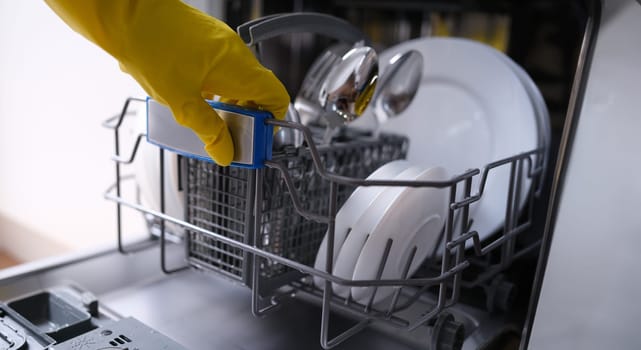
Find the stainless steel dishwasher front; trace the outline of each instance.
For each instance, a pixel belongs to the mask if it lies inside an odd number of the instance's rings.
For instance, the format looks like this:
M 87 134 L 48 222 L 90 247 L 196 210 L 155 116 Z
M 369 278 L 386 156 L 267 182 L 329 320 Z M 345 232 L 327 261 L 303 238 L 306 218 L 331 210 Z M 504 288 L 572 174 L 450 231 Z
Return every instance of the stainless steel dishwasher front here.
M 557 189 L 548 220 L 536 285 L 535 299 L 530 308 L 529 324 L 524 334 L 531 336 L 521 346 L 533 349 L 641 349 L 641 338 L 638 331 L 641 320 L 641 305 L 638 300 L 641 289 L 639 278 L 641 235 L 641 188 L 637 174 L 641 169 L 641 141 L 639 134 L 641 123 L 639 91 L 641 87 L 641 3 L 633 0 L 603 1 L 598 32 L 586 83 L 584 96 L 570 125 L 566 124 L 567 139 L 561 165 L 557 167 Z

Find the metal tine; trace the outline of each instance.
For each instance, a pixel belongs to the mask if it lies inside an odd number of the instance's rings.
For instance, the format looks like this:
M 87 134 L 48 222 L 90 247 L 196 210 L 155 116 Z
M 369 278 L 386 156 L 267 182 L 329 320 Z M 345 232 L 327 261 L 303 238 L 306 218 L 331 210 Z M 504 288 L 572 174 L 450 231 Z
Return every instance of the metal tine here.
M 322 223 L 328 223 L 331 219 L 327 216 L 317 214 L 306 211 L 303 207 L 299 197 L 297 193 L 298 192 L 289 174 L 288 170 L 285 165 L 278 162 L 270 161 L 265 161 L 265 165 L 269 167 L 274 168 L 279 170 L 287 188 L 289 193 L 292 200 L 293 205 L 299 215 L 300 215 L 307 219 Z
M 519 209 L 521 198 L 521 189 L 523 185 L 523 180 L 522 176 L 524 159 L 523 158 L 516 161 L 516 175 L 514 191 L 513 207 L 512 208 L 513 212 L 512 213 L 513 218 L 512 221 L 512 226 L 511 230 L 517 227 L 520 212 Z M 516 237 L 510 237 L 507 242 L 508 258 L 507 264 L 509 264 L 513 261 L 514 249 L 515 249 Z
M 528 193 L 528 216 L 525 222 L 518 224 L 518 221 L 520 213 L 519 208 L 521 192 L 524 180 L 523 177 L 524 165 L 530 165 L 532 160 L 528 157 L 515 160 L 515 168 L 514 187 L 509 189 L 514 194 L 514 199 L 511 204 L 512 216 L 512 224 L 510 229 L 509 225 L 505 227 L 503 235 L 485 247 L 481 248 L 477 232 L 467 232 L 457 243 L 472 238 L 476 255 L 487 255 L 488 252 L 499 247 L 503 248 L 502 254 L 508 253 L 506 256 L 502 256 L 499 262 L 499 269 L 508 265 L 513 261 L 528 253 L 540 245 L 540 241 L 536 242 L 516 251 L 516 240 L 518 235 L 531 227 L 534 207 L 534 202 L 535 190 L 533 187 Z M 492 275 L 487 273 L 472 281 L 466 282 L 466 285 L 474 286 L 486 280 Z M 453 243 L 449 248 L 455 247 Z M 542 174 L 536 174 L 538 178 Z
M 391 316 L 395 309 L 398 302 L 398 299 L 402 290 L 402 286 L 397 286 L 391 300 L 390 305 L 386 314 L 387 317 Z M 418 247 L 414 246 L 410 253 L 408 260 L 403 268 L 401 279 L 406 279 L 409 272 L 409 269 L 415 257 Z M 438 247 L 443 239 L 445 235 L 446 224 L 439 235 L 438 241 L 428 259 L 430 263 L 436 254 Z M 469 182 L 471 188 L 472 177 L 466 179 L 466 183 Z M 470 195 L 469 191 L 467 191 L 469 188 L 466 187 L 466 197 Z M 427 285 L 420 289 L 423 290 L 427 288 Z M 449 209 L 449 211 L 453 211 L 455 209 Z M 455 214 L 455 218 L 459 217 Z
M 422 325 L 422 324 L 436 316 L 444 307 L 447 293 L 447 282 L 444 280 L 439 283 L 439 288 L 436 306 L 432 310 L 421 317 L 414 324 L 409 326 L 407 330 L 411 331 Z M 445 247 L 452 241 L 453 231 L 453 226 L 454 210 L 451 206 L 456 200 L 457 187 L 455 183 L 450 186 L 450 208 L 448 211 L 448 217 L 446 222 L 445 239 Z M 444 249 L 443 252 L 441 270 L 441 275 L 445 275 L 449 269 L 450 261 L 450 249 Z
M 407 301 L 394 309 L 393 312 L 397 312 L 401 310 L 405 309 L 411 306 L 414 302 L 420 298 L 421 294 L 425 292 L 429 287 L 434 285 L 430 283 L 426 283 L 418 289 L 416 291 Z M 468 265 L 468 263 L 463 260 L 460 264 L 456 264 L 453 268 L 454 270 L 458 266 Z M 462 270 L 456 270 L 458 271 L 450 276 L 455 276 L 464 270 L 460 269 Z M 450 249 L 450 245 L 448 244 L 446 249 Z M 454 244 L 460 244 L 460 241 Z
M 514 229 L 509 233 L 502 236 L 483 247 L 481 242 L 477 231 L 470 231 L 455 240 L 454 240 L 446 245 L 447 249 L 450 250 L 466 240 L 472 239 L 474 251 L 475 255 L 479 257 L 483 256 L 497 248 L 502 246 L 506 240 L 515 236 L 523 232 L 531 226 L 531 223 L 526 223 L 521 225 Z M 465 264 L 465 261 L 461 264 L 461 265 Z
M 527 158 L 526 160 L 528 164 L 528 177 L 532 178 L 537 184 L 532 188 L 535 188 L 535 194 L 538 198 L 541 196 L 543 189 L 544 181 L 546 174 L 544 171 L 546 170 L 546 166 L 543 164 L 537 164 L 535 165 L 531 158 Z M 530 169 L 535 169 L 533 170 L 530 173 Z
M 510 233 L 513 227 L 513 221 L 514 217 L 513 213 L 514 209 L 514 196 L 516 180 L 517 167 L 517 161 L 510 161 L 510 173 L 508 189 L 505 215 L 503 233 L 503 237 Z M 506 267 L 509 263 L 509 252 L 508 243 L 502 245 L 501 250 L 500 267 Z
M 408 331 L 413 331 L 438 315 L 445 306 L 445 301 L 439 294 L 436 305 L 428 312 L 419 317 L 414 323 L 409 325 L 406 329 Z
M 505 158 L 491 163 L 486 166 L 481 174 L 481 178 L 479 186 L 479 190 L 474 197 L 480 196 L 484 193 L 486 182 L 487 184 L 487 179 L 491 170 L 506 164 L 511 163 L 515 160 L 520 158 L 529 157 L 534 154 L 541 153 L 539 152 L 544 152 L 544 149 L 539 148 L 528 152 L 521 153 L 507 158 Z
M 393 311 L 393 313 L 401 311 L 410 307 L 418 300 L 419 300 L 421 296 L 428 288 L 432 286 L 431 284 L 426 284 L 421 287 L 415 290 L 415 291 L 404 303 L 399 306 L 396 306 Z
M 166 274 L 170 274 L 187 269 L 190 266 L 187 264 L 173 269 L 167 267 L 166 256 L 166 233 L 165 220 L 161 218 L 160 225 L 160 263 L 162 272 Z M 159 148 L 160 166 L 159 177 L 160 175 L 160 207 L 161 213 L 165 214 L 166 206 L 165 189 L 164 191 L 165 183 L 165 156 L 163 148 Z
M 447 285 L 446 281 L 444 280 L 439 283 L 439 291 L 436 304 L 433 309 L 423 315 L 416 321 L 407 327 L 407 331 L 412 331 L 419 327 L 429 320 L 435 317 L 443 308 L 445 304 Z M 456 183 L 450 186 L 450 208 L 448 211 L 448 217 L 446 222 L 445 235 L 445 246 L 448 247 L 448 243 L 450 243 L 452 239 L 452 227 L 454 215 L 454 210 L 451 204 L 455 202 L 456 198 Z M 447 274 L 449 262 L 449 256 L 450 254 L 449 249 L 444 249 L 442 258 L 441 273 L 442 276 Z M 430 286 L 426 284 L 418 290 L 412 299 L 405 304 L 405 307 L 408 307 L 419 298 L 421 293 Z M 398 310 L 402 308 L 397 308 Z
M 541 149 L 540 153 L 520 158 L 518 159 L 523 163 L 525 163 L 527 169 L 525 173 L 528 178 L 532 179 L 533 186 L 531 186 L 534 190 L 536 197 L 540 196 L 543 189 L 544 178 L 546 174 L 544 173 L 545 167 L 544 162 L 541 157 L 545 157 L 545 152 Z M 536 156 L 536 161 L 531 159 Z
M 256 255 L 252 255 L 252 283 L 251 287 L 252 295 L 252 300 L 251 304 L 252 308 L 252 314 L 257 317 L 262 317 L 278 309 L 281 305 L 276 299 L 272 299 L 272 303 L 270 305 L 261 308 L 260 303 L 260 259 L 262 258 Z M 254 194 L 254 206 L 259 209 L 262 204 L 262 194 L 261 186 L 263 181 L 264 171 L 265 170 L 259 169 L 255 171 L 255 176 L 256 190 Z M 255 215 L 253 227 L 254 245 L 258 246 L 260 232 L 259 231 L 261 220 L 260 215 Z
M 544 181 L 543 180 L 546 175 L 548 160 L 549 155 L 545 151 L 541 151 L 540 153 L 536 155 L 536 160 L 535 162 L 530 159 L 527 160 L 535 165 L 529 165 L 534 169 L 531 174 L 538 175 L 536 178 L 538 183 L 537 182 L 536 191 L 538 197 L 543 189 L 543 185 Z M 532 177 L 530 173 L 528 173 L 528 177 Z
M 323 293 L 321 318 L 320 343 L 323 348 L 328 349 L 336 346 L 347 339 L 366 328 L 370 321 L 370 319 L 364 319 L 332 339 L 329 339 L 329 330 L 331 307 L 332 289 L 330 281 L 326 279 Z M 330 185 L 330 206 L 329 211 L 331 216 L 335 218 L 337 200 L 338 184 L 333 181 Z M 333 235 L 328 239 L 328 243 L 332 243 L 331 247 L 328 246 L 328 257 L 331 258 L 333 254 Z M 331 274 L 331 259 L 328 259 L 327 264 Z M 333 232 L 333 228 L 330 226 L 329 233 Z
M 481 174 L 481 179 L 477 193 L 473 195 L 467 196 L 461 201 L 453 203 L 453 207 L 457 209 L 475 202 L 479 200 L 484 192 L 487 179 L 492 169 L 500 167 L 506 164 L 525 159 L 528 163 L 528 167 L 527 176 L 531 178 L 541 178 L 542 167 L 538 167 L 534 168 L 532 164 L 531 157 L 545 151 L 541 149 L 531 151 L 523 153 L 507 158 L 488 164 L 483 170 Z M 537 191 L 538 194 L 543 189 L 539 188 Z M 460 181 L 465 180 L 465 178 L 458 180 Z
M 121 162 L 117 161 L 120 157 L 120 141 L 119 130 L 126 115 L 131 115 L 129 109 L 131 102 L 144 102 L 145 100 L 130 97 L 125 102 L 119 115 L 109 118 L 107 121 L 103 122 L 103 126 L 114 131 L 115 154 L 111 157 L 115 160 L 115 171 L 116 179 L 115 188 L 117 196 L 121 196 Z M 118 251 L 122 254 L 132 254 L 147 248 L 145 246 L 141 246 L 136 248 L 130 249 L 125 248 L 123 239 L 122 218 L 122 203 L 116 203 L 116 221 L 117 241 Z M 140 135 L 135 144 L 131 159 L 135 157 L 140 140 Z M 116 123 L 112 123 L 115 119 Z
M 112 156 L 112 160 L 118 163 L 123 164 L 129 164 L 133 163 L 134 160 L 138 150 L 140 144 L 143 137 L 147 136 L 146 135 L 141 133 L 136 138 L 136 142 L 135 140 L 134 146 L 129 158 L 126 158 L 118 155 L 114 155 Z
M 533 178 L 541 174 L 542 174 L 542 167 L 537 160 L 537 162 L 532 161 L 532 157 L 539 156 L 541 155 L 537 154 L 532 154 L 534 155 L 522 156 L 524 157 L 519 157 L 518 160 L 527 162 L 527 167 L 526 176 L 529 178 Z
M 384 250 L 382 259 L 378 267 L 376 275 L 375 280 L 380 280 L 384 271 L 385 266 L 390 253 L 391 247 L 393 243 L 393 239 L 388 239 Z M 374 290 L 368 301 L 369 302 L 365 305 L 364 312 L 369 313 L 374 300 L 376 294 L 378 290 L 378 286 L 373 286 Z
M 528 222 L 531 222 L 534 216 L 534 202 L 535 196 L 538 197 L 540 196 L 542 190 L 541 187 L 543 186 L 539 186 L 539 190 L 538 188 L 537 191 L 532 191 L 532 189 L 528 195 Z M 540 175 L 536 178 L 540 184 L 543 183 L 543 176 L 545 176 L 545 174 L 538 174 Z
M 512 221 L 513 217 L 512 212 L 514 204 L 514 187 L 516 172 L 516 162 L 511 160 L 510 165 L 510 177 L 508 183 L 507 199 L 505 209 L 505 215 L 503 227 L 503 237 L 511 231 L 512 227 Z M 501 258 L 500 263 L 501 267 L 505 267 L 507 264 L 509 258 L 507 244 L 503 244 L 501 247 Z
M 325 283 L 323 293 L 322 312 L 321 329 L 321 339 L 327 339 L 328 333 L 329 312 L 330 306 L 330 301 L 332 297 L 332 285 L 329 280 L 325 280 Z M 332 274 L 333 256 L 334 232 L 334 225 L 330 225 L 328 235 L 328 242 L 326 266 L 327 273 Z M 337 185 L 331 182 L 330 187 L 330 212 L 333 213 L 335 209 L 335 201 L 337 198 Z M 328 328 L 324 328 L 325 325 Z
M 450 250 L 463 243 L 468 240 L 472 239 L 473 244 L 474 254 L 479 257 L 487 255 L 488 253 L 497 248 L 503 246 L 506 240 L 516 236 L 531 227 L 531 219 L 530 220 L 513 228 L 502 236 L 484 247 L 482 245 L 478 232 L 467 229 L 466 232 L 456 239 L 450 242 L 445 247 Z M 529 214 L 531 218 L 534 210 L 534 197 L 532 192 L 530 196 Z
M 427 312 L 420 317 L 413 323 L 407 326 L 406 330 L 411 332 L 415 330 L 426 322 L 434 318 L 445 308 L 453 305 L 454 303 L 450 301 L 446 302 L 446 296 L 448 287 L 441 284 L 439 288 L 439 292 L 436 305 L 428 312 Z
M 460 272 L 459 274 L 454 275 L 453 279 L 452 286 L 453 291 L 450 299 L 450 303 L 454 303 L 458 300 L 460 292 L 460 286 L 462 277 Z M 459 238 L 467 229 L 469 217 L 469 205 L 467 205 L 462 207 L 461 232 L 458 232 Z M 465 240 L 458 245 L 457 244 L 456 249 L 455 266 L 461 263 L 464 257 L 465 245 Z M 465 179 L 464 192 L 465 197 L 469 197 L 471 193 L 472 178 Z
M 454 210 L 450 207 L 445 225 L 445 241 L 446 245 L 452 241 L 453 237 L 454 214 Z M 442 261 L 441 270 L 441 276 L 448 271 L 450 263 L 450 253 L 449 249 L 444 249 L 441 261 Z M 450 205 L 456 201 L 456 197 L 457 187 L 454 183 L 450 188 L 450 200 L 449 198 Z M 442 290 L 446 285 L 445 281 L 440 282 L 439 295 L 439 300 L 442 296 Z
M 406 327 L 410 323 L 405 319 L 397 316 L 385 317 L 383 312 L 373 309 L 372 313 L 362 316 L 372 320 L 379 320 L 384 321 L 397 328 L 401 328 Z M 290 286 L 300 291 L 304 291 L 310 295 L 321 298 L 323 293 L 322 289 L 312 287 L 312 286 L 299 280 L 295 280 L 290 283 Z M 344 305 L 340 303 L 335 303 L 336 298 L 331 304 L 340 310 L 361 313 L 361 306 L 357 306 L 356 304 L 349 305 Z M 277 296 L 291 295 L 291 292 L 286 292 L 278 293 Z M 343 298 L 338 298 L 336 299 L 343 300 Z
M 103 121 L 102 126 L 109 129 L 114 129 L 116 128 L 116 124 L 120 121 L 120 119 L 128 116 L 132 116 L 136 115 L 136 111 L 127 111 L 123 114 L 119 113 L 120 114 L 116 114 L 109 118 Z
M 326 262 L 325 271 L 331 275 L 333 271 L 334 246 L 335 240 L 335 218 L 337 209 L 338 186 L 335 182 L 330 183 L 329 200 L 329 225 L 327 235 L 328 239 L 327 241 Z M 325 287 L 324 296 L 328 291 L 328 289 L 332 290 L 332 285 L 330 281 L 326 279 L 325 283 Z M 331 298 L 331 291 L 329 291 L 329 298 Z M 324 309 L 326 307 L 325 303 L 322 304 Z M 329 307 L 329 304 L 326 305 Z
M 117 130 L 121 125 L 125 117 L 125 116 L 132 115 L 132 112 L 129 111 L 129 107 L 132 102 L 146 102 L 146 100 L 138 98 L 130 97 L 126 99 L 126 100 L 123 106 L 121 113 L 110 118 L 103 122 L 102 126 L 107 128 Z M 117 121 L 114 123 L 112 122 Z
M 398 302 L 399 297 L 403 287 L 402 286 L 393 287 L 397 290 L 395 290 L 391 300 L 390 305 L 386 313 L 386 317 L 391 317 Z M 415 257 L 417 250 L 417 246 L 414 246 L 410 252 L 407 262 L 403 268 L 401 278 L 403 279 L 407 278 L 409 271 L 411 265 Z
M 347 297 L 344 299 L 344 303 L 347 307 L 348 306 L 352 305 L 352 302 L 353 300 L 350 292 Z

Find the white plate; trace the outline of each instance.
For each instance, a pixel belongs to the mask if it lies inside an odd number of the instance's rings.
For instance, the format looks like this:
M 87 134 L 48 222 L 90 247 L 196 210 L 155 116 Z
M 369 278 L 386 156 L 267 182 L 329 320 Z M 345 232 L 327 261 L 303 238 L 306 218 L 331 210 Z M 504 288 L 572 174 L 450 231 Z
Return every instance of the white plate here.
M 551 138 L 551 129 L 549 113 L 544 99 L 540 90 L 525 70 L 508 56 L 498 51 L 495 52 L 512 68 L 512 70 L 516 73 L 527 92 L 531 101 L 537 118 L 537 122 L 539 133 L 539 147 L 543 147 L 548 148 Z
M 489 46 L 466 39 L 444 38 L 421 38 L 402 43 L 381 53 L 380 62 L 385 65 L 393 55 L 412 49 L 421 52 L 425 62 L 422 84 L 412 103 L 403 113 L 379 126 L 378 131 L 395 133 L 407 135 L 410 141 L 408 160 L 414 164 L 425 166 L 444 166 L 452 176 L 473 168 L 481 168 L 491 162 L 537 148 L 538 135 L 536 117 L 529 97 L 519 78 L 509 65 Z M 471 228 L 477 231 L 482 239 L 499 229 L 503 223 L 505 215 L 509 175 L 509 165 L 491 171 L 481 200 L 471 205 L 471 212 L 474 222 Z M 526 180 L 520 197 L 524 200 L 530 183 Z M 478 175 L 473 184 L 473 194 L 478 188 Z M 367 118 L 373 118 L 369 109 Z
M 407 189 L 406 187 L 389 187 L 384 189 L 367 210 L 355 221 L 338 254 L 333 271 L 333 275 L 343 278 L 351 280 L 358 259 L 362 249 L 370 234 L 384 214 L 388 207 L 392 205 L 396 197 Z M 394 180 L 413 180 L 421 173 L 421 169 L 417 167 L 411 166 L 396 176 Z M 333 291 L 339 296 L 346 298 L 349 294 L 351 287 L 341 285 L 333 284 Z
M 370 231 L 369 236 L 361 251 L 354 269 L 352 279 L 357 280 L 375 280 L 382 261 L 388 240 L 392 240 L 388 257 L 380 279 L 401 279 L 412 250 L 416 246 L 416 252 L 409 267 L 408 276 L 413 275 L 428 255 L 433 252 L 447 215 L 448 189 L 426 188 L 405 188 L 394 195 L 390 191 L 390 198 L 386 198 L 388 193 L 381 194 L 375 204 L 364 215 L 368 217 L 363 221 L 377 222 Z M 422 181 L 441 181 L 450 179 L 445 169 L 441 167 L 434 167 L 420 172 L 413 180 Z M 353 287 L 351 291 L 353 299 L 361 303 L 367 303 L 374 292 L 374 287 Z M 393 293 L 394 287 L 378 287 L 373 303 L 377 303 Z M 378 207 L 385 208 L 382 216 Z
M 374 201 L 386 187 L 357 187 L 337 213 L 335 223 L 334 243 L 333 252 L 333 262 L 335 263 L 339 252 L 351 227 L 356 221 Z M 404 170 L 409 167 L 409 162 L 402 160 L 397 160 L 385 164 L 369 175 L 367 179 L 372 180 L 372 179 L 383 180 L 393 179 Z M 326 266 L 327 242 L 327 234 L 323 240 L 318 251 L 314 266 L 315 269 L 325 271 Z M 314 283 L 319 288 L 324 288 L 324 279 L 314 277 Z

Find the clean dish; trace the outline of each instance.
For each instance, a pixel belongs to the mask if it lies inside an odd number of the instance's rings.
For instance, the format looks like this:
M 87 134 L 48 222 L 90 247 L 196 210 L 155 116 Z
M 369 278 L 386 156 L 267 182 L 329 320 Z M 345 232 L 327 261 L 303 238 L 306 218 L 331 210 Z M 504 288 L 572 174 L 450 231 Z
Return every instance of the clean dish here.
M 471 168 L 481 168 L 491 162 L 537 148 L 538 133 L 536 117 L 529 96 L 514 70 L 489 46 L 465 39 L 445 38 L 422 38 L 401 43 L 381 53 L 380 60 L 384 64 L 395 54 L 412 50 L 418 50 L 424 57 L 424 66 L 421 86 L 410 106 L 402 113 L 377 127 L 378 132 L 396 133 L 405 135 L 411 140 L 407 159 L 414 164 L 425 166 L 443 166 L 451 174 L 460 174 Z M 491 169 L 483 195 L 479 201 L 471 205 L 470 213 L 474 219 L 471 229 L 478 231 L 482 240 L 503 226 L 505 214 L 509 179 L 509 166 Z M 362 118 L 361 127 L 374 125 L 373 109 L 369 109 Z M 530 183 L 526 177 L 522 187 L 521 202 L 524 203 Z M 476 176 L 472 192 L 478 191 L 480 176 Z M 459 196 L 463 190 L 459 185 Z M 473 243 L 468 240 L 467 248 Z
M 392 194 L 393 191 L 381 194 L 374 205 L 370 207 L 363 217 L 363 221 L 376 222 L 369 232 L 369 237 L 363 246 L 354 268 L 352 279 L 357 280 L 373 280 L 377 278 L 377 274 L 382 261 L 387 243 L 392 240 L 389 253 L 380 279 L 403 279 L 403 271 L 415 246 L 416 251 L 409 267 L 408 276 L 413 275 L 426 258 L 433 252 L 443 228 L 448 210 L 448 196 L 449 190 L 445 188 L 411 188 L 405 187 L 400 192 Z M 445 181 L 449 179 L 446 170 L 440 166 L 421 171 L 413 180 L 420 181 Z M 353 287 L 351 291 L 353 299 L 361 303 L 368 303 L 375 289 L 371 287 Z M 378 287 L 373 302 L 377 303 L 393 293 L 394 287 Z M 385 208 L 383 212 L 380 208 Z
M 335 226 L 333 254 L 333 262 L 335 263 L 339 252 L 353 224 L 368 208 L 386 187 L 357 187 L 337 213 L 335 221 Z M 404 170 L 409 167 L 409 162 L 402 160 L 397 160 L 385 164 L 368 176 L 367 180 L 380 180 L 393 179 Z M 326 259 L 328 239 L 327 234 L 322 241 L 316 257 L 314 268 L 322 271 L 326 271 Z M 324 279 L 316 277 L 314 277 L 314 284 L 319 288 L 324 288 Z
M 537 124 L 539 132 L 539 146 L 548 149 L 551 138 L 551 129 L 549 112 L 541 92 L 528 73 L 508 56 L 499 51 L 495 51 L 516 73 L 529 96 L 537 118 Z M 547 164 L 544 164 L 544 172 L 546 167 Z
M 373 229 L 374 229 L 389 207 L 393 206 L 396 198 L 410 188 L 404 187 L 386 187 L 369 207 L 354 223 L 337 256 L 333 272 L 334 275 L 351 281 L 354 270 L 362 249 Z M 417 167 L 411 166 L 396 176 L 394 180 L 414 180 L 421 172 L 421 168 Z M 339 296 L 345 298 L 349 295 L 351 287 L 335 284 L 333 284 L 333 291 Z

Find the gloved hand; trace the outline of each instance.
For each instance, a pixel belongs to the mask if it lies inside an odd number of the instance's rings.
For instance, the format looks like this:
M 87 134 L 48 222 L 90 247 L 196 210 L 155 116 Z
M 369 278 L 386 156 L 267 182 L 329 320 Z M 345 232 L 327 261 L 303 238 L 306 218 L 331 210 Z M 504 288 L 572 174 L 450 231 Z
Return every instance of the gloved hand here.
M 72 28 L 98 45 L 118 60 L 122 70 L 132 75 L 151 97 L 168 106 L 179 124 L 192 129 L 204 143 L 206 152 L 220 165 L 229 165 L 233 157 L 233 144 L 228 130 L 224 122 L 203 99 L 221 95 L 223 101 L 268 110 L 278 119 L 284 119 L 290 99 L 284 87 L 271 71 L 263 67 L 233 30 L 224 23 L 205 14 L 177 0 L 46 0 L 47 4 Z

